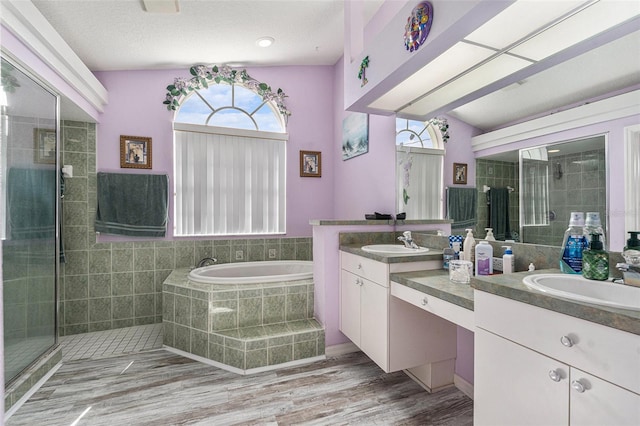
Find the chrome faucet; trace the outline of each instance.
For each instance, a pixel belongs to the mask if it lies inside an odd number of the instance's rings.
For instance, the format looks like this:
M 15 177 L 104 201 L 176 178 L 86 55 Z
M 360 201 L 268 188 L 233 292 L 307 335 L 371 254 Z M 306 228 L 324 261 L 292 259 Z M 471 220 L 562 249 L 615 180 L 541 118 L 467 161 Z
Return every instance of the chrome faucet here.
M 640 266 L 633 265 L 628 263 L 617 263 L 616 268 L 622 272 L 623 276 L 623 283 L 629 285 L 640 286 Z
M 416 249 L 420 247 L 413 241 L 411 234 L 411 231 L 405 231 L 402 236 L 397 237 L 398 240 L 403 242 L 406 248 L 409 248 Z
M 216 258 L 206 257 L 204 258 L 198 262 L 197 267 L 199 268 L 204 266 L 213 264 L 217 262 L 217 260 Z

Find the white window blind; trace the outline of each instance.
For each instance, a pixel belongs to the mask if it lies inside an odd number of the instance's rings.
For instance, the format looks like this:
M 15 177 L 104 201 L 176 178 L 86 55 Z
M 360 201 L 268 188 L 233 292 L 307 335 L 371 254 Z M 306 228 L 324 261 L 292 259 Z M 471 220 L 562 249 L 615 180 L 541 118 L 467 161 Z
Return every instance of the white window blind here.
M 175 236 L 212 235 L 273 234 L 286 233 L 286 134 L 232 129 L 176 123 L 174 135 L 175 159 Z

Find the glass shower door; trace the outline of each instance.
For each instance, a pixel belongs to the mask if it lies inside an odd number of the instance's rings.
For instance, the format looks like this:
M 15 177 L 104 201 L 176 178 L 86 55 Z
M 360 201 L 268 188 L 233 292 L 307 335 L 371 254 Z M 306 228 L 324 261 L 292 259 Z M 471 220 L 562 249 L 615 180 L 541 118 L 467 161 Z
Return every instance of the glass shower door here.
M 4 353 L 5 385 L 19 376 L 22 371 L 55 346 L 57 340 L 56 323 L 56 301 L 58 238 L 57 226 L 59 179 L 57 171 L 57 120 L 58 98 L 20 70 L 2 58 L 2 113 L 0 167 L 0 216 L 4 219 L 0 223 L 0 235 L 2 242 L 2 266 L 4 325 Z

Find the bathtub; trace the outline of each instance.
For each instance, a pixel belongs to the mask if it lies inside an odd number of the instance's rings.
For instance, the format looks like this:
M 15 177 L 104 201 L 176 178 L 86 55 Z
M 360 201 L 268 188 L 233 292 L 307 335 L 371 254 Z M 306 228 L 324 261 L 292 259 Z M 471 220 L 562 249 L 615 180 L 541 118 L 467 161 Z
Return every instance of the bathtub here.
M 191 281 L 199 283 L 222 284 L 241 284 L 266 283 L 303 280 L 313 278 L 313 262 L 309 261 L 305 261 L 283 260 L 284 261 L 264 261 L 231 263 L 207 266 L 195 269 L 190 272 L 188 277 Z

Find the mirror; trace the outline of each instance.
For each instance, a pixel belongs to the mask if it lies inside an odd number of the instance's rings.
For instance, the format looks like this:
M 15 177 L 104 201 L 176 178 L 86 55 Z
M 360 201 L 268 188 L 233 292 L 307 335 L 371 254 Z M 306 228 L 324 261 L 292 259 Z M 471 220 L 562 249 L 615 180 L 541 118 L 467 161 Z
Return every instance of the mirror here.
M 444 153 L 442 137 L 442 132 L 436 130 L 430 121 L 426 122 L 396 118 L 396 213 L 406 213 L 406 219 L 414 220 L 419 219 L 443 219 L 443 192 L 444 188 L 443 179 Z
M 486 234 L 483 228 L 492 226 L 496 239 L 508 239 L 503 230 L 515 240 L 521 242 L 556 246 L 560 246 L 572 211 L 598 212 L 606 235 L 608 231 L 607 216 L 607 184 L 606 135 L 595 135 L 590 137 L 501 153 L 476 159 L 476 187 L 485 191 L 486 197 L 480 196 L 478 203 L 478 234 L 482 239 Z M 505 189 L 507 194 L 503 200 L 491 194 L 491 189 Z

